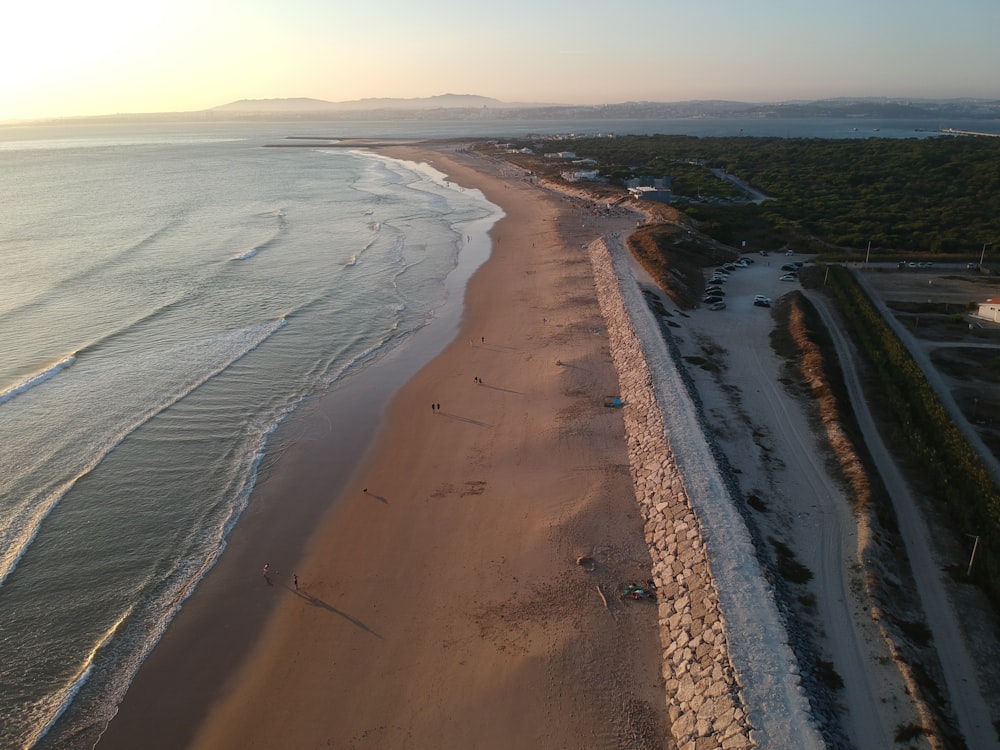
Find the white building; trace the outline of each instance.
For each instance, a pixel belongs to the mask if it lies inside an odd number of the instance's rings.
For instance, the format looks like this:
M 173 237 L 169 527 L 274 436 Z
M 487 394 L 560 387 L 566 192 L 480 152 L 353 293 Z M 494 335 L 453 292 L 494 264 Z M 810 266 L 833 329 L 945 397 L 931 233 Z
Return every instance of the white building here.
M 628 190 L 632 197 L 638 200 L 648 200 L 666 203 L 672 202 L 673 198 L 671 189 L 662 189 L 649 186 L 637 186 L 635 187 L 629 187 Z
M 977 317 L 993 322 L 1000 322 L 1000 298 L 995 297 L 979 303 Z
M 567 171 L 561 173 L 562 178 L 568 182 L 595 181 L 604 181 L 600 176 L 599 170 L 578 170 L 576 171 Z

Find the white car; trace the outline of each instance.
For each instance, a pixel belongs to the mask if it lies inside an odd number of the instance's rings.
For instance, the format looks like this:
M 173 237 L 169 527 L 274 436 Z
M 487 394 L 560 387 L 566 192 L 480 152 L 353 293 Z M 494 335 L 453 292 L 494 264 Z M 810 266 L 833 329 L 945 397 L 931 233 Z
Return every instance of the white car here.
M 780 277 L 780 280 L 785 281 L 797 281 L 798 279 L 797 275 L 793 273 L 788 273 Z

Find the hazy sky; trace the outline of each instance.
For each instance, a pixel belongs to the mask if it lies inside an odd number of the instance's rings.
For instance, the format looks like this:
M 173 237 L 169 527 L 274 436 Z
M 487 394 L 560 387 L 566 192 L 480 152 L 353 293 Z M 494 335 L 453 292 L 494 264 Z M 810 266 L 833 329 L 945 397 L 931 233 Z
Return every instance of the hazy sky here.
M 503 100 L 586 104 L 646 100 L 728 99 L 754 102 L 841 96 L 940 97 L 1000 97 L 1000 0 L 756 0 L 628 0 L 507 0 L 495 3 L 449 0 L 14 0 L 3 5 L 0 44 L 0 119 L 204 109 L 238 99 L 304 97 L 341 101 L 370 97 L 420 97 L 448 93 L 478 94 Z

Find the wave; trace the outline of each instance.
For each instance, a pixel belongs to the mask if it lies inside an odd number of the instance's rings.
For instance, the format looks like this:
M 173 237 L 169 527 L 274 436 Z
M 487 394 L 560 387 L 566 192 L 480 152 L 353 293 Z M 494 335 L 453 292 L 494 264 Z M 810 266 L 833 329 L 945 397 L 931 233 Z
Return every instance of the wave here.
M 246 260 L 255 256 L 260 252 L 266 250 L 276 242 L 278 236 L 275 236 L 268 240 L 245 251 L 233 256 L 228 260 L 235 261 Z
M 215 527 L 213 533 L 203 538 L 200 549 L 203 554 L 189 559 L 194 564 L 177 566 L 167 576 L 164 583 L 138 612 L 134 606 L 129 607 L 92 649 L 83 669 L 47 703 L 51 716 L 44 728 L 32 734 L 32 742 L 36 742 L 50 734 L 63 716 L 67 715 L 66 726 L 58 728 L 51 742 L 76 746 L 78 738 L 85 737 L 87 748 L 96 745 L 114 716 L 120 703 L 139 670 L 185 602 L 223 554 L 228 536 L 247 507 L 265 454 L 269 437 L 295 408 L 296 404 L 289 404 L 275 415 L 270 425 L 260 434 L 258 444 L 235 495 L 237 501 Z M 74 707 L 73 702 L 98 666 L 101 674 L 108 678 L 104 683 L 92 686 L 95 692 L 83 701 L 86 705 Z M 117 640 L 122 642 L 122 648 L 111 648 L 103 664 L 95 665 L 96 657 L 108 643 L 110 636 L 117 636 L 125 620 L 130 620 Z
M 255 247 L 241 254 L 231 257 L 230 260 L 245 260 L 255 256 L 260 248 Z
M 185 301 L 186 297 L 182 296 L 175 299 L 138 316 L 129 321 L 116 330 L 107 333 L 82 347 L 77 353 L 78 358 L 94 352 L 118 338 L 126 335 L 143 325 L 148 323 L 180 307 Z
M 35 731 L 27 737 L 23 747 L 31 748 L 48 733 L 69 706 L 93 672 L 95 659 L 103 647 L 110 641 L 121 626 L 131 614 L 135 607 L 129 607 L 100 637 L 79 666 L 76 672 L 64 687 L 46 701 L 44 706 L 39 706 L 39 712 L 50 713 L 49 718 Z
M 76 354 L 74 353 L 57 362 L 44 370 L 40 372 L 30 376 L 24 380 L 19 382 L 0 392 L 0 405 L 22 393 L 48 380 L 69 367 L 76 361 Z
M 270 423 L 259 435 L 256 448 L 234 494 L 236 500 L 201 541 L 198 553 L 186 559 L 191 563 L 176 565 L 164 579 L 164 585 L 158 588 L 137 612 L 134 605 L 129 607 L 92 649 L 81 670 L 48 704 L 52 717 L 43 729 L 34 733 L 32 741 L 37 742 L 54 730 L 57 736 L 50 739 L 58 746 L 67 745 L 92 747 L 98 743 L 137 673 L 185 602 L 223 554 L 228 536 L 247 507 L 264 457 L 269 437 L 305 396 L 277 411 Z M 82 706 L 75 706 L 74 701 L 93 673 L 97 670 L 106 680 L 92 687 L 91 695 L 84 697 Z M 99 666 L 96 658 L 108 643 L 110 635 L 122 644 L 117 648 L 110 648 Z M 58 727 L 57 721 L 67 715 L 66 726 Z
M 151 246 L 181 223 L 180 218 L 174 218 L 127 246 L 123 247 L 88 266 L 80 267 L 70 275 L 56 280 L 53 286 L 45 290 L 44 296 L 26 301 L 11 308 L 5 312 L 5 316 L 13 316 L 28 313 L 51 304 L 54 300 L 75 293 L 83 283 L 92 280 L 99 280 L 106 284 L 105 274 L 108 270 L 119 266 L 125 257 L 141 251 Z
M 369 223 L 368 228 L 373 231 L 370 237 L 361 247 L 357 252 L 350 255 L 343 265 L 346 267 L 352 267 L 356 265 L 363 255 L 379 242 L 382 237 L 382 230 L 385 228 L 393 229 L 393 227 L 385 222 L 379 221 Z M 395 242 L 399 242 L 398 238 Z
M 229 258 L 230 261 L 237 261 L 246 260 L 255 256 L 260 252 L 264 251 L 275 245 L 281 236 L 283 228 L 286 224 L 283 213 L 279 214 L 280 224 L 277 230 L 274 231 L 270 238 L 248 249 Z
M 88 475 L 126 438 L 156 416 L 172 406 L 221 373 L 255 349 L 287 324 L 287 319 L 276 320 L 234 332 L 248 336 L 242 346 L 233 352 L 219 364 L 183 386 L 124 425 L 114 434 L 99 444 L 91 457 L 75 475 L 41 497 L 30 499 L 17 511 L 3 520 L 4 524 L 0 531 L 0 587 L 6 581 L 37 535 L 45 519 L 73 487 L 82 479 Z

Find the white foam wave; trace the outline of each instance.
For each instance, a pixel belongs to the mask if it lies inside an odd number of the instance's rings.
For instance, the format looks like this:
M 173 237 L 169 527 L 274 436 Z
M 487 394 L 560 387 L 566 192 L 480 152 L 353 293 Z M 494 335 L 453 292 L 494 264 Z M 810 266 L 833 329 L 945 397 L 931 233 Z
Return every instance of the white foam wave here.
M 171 393 L 166 393 L 164 398 L 119 427 L 118 431 L 97 444 L 90 458 L 74 476 L 40 497 L 30 498 L 11 514 L 0 520 L 0 585 L 1 586 L 30 546 L 46 517 L 77 482 L 95 469 L 114 448 L 148 421 L 175 404 L 255 349 L 272 335 L 287 324 L 285 318 L 229 333 L 230 338 L 242 339 L 242 343 L 231 351 L 216 365 Z
M 129 607 L 100 637 L 82 661 L 73 677 L 58 691 L 53 695 L 47 696 L 44 706 L 39 706 L 38 710 L 49 714 L 48 718 L 43 723 L 39 720 L 39 728 L 27 737 L 24 747 L 29 748 L 34 746 L 40 739 L 44 737 L 72 702 L 74 698 L 92 674 L 94 661 L 99 652 L 112 638 L 122 624 L 131 614 L 134 607 Z
M 135 611 L 134 605 L 120 617 L 108 635 L 115 635 L 123 622 L 135 612 L 135 618 L 118 638 L 124 642 L 124 649 L 114 649 L 111 659 L 117 664 L 113 669 L 105 670 L 111 679 L 97 689 L 103 695 L 90 707 L 83 720 L 89 726 L 101 726 L 101 735 L 116 712 L 119 704 L 140 668 L 186 600 L 216 563 L 225 550 L 227 537 L 246 508 L 257 479 L 259 467 L 264 457 L 269 437 L 295 408 L 295 404 L 289 404 L 274 416 L 272 423 L 261 433 L 258 445 L 251 457 L 249 468 L 236 495 L 237 501 L 211 534 L 205 536 L 201 545 L 202 556 L 194 559 L 194 565 L 177 567 L 168 577 L 167 585 L 159 590 L 148 606 Z M 94 657 L 108 641 L 107 634 L 92 651 L 90 658 L 85 661 L 85 669 L 68 687 L 46 703 L 59 706 L 43 730 L 34 735 L 35 741 L 45 736 L 68 709 L 93 670 Z
M 265 241 L 258 244 L 243 252 L 231 257 L 230 260 L 235 261 L 245 260 L 254 257 L 260 252 L 272 246 L 278 238 L 278 234 L 277 232 Z
M 46 381 L 72 365 L 76 359 L 76 354 L 68 356 L 40 372 L 33 375 L 22 381 L 11 386 L 5 390 L 0 392 L 0 404 L 5 403 L 20 394 Z
M 234 256 L 229 260 L 244 260 L 255 256 L 258 252 L 258 248 L 254 247 L 244 253 Z

